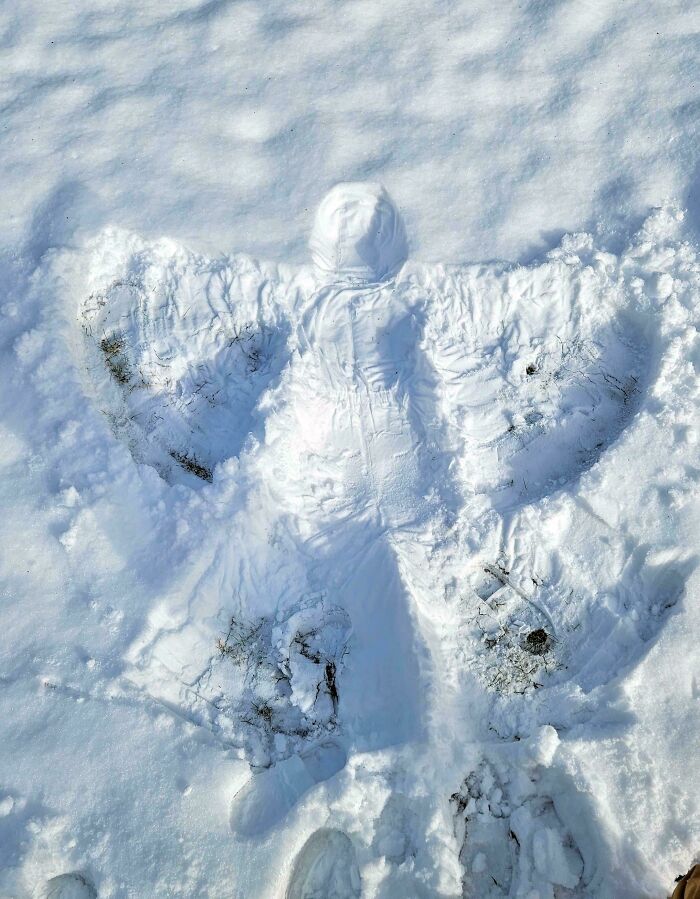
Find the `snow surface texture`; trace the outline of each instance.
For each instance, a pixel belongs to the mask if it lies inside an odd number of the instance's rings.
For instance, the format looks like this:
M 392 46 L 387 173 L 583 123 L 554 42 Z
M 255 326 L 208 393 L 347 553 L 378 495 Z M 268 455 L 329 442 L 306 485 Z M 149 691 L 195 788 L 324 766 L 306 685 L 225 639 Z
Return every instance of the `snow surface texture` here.
M 692 0 L 452 0 L 447 4 L 402 0 L 287 0 L 283 3 L 230 0 L 76 0 L 48 5 L 40 0 L 0 5 L 0 45 L 3 51 L 3 127 L 0 131 L 5 216 L 0 219 L 0 246 L 12 246 L 29 234 L 34 252 L 70 240 L 77 227 L 87 234 L 112 223 L 152 236 L 168 235 L 213 254 L 234 248 L 261 257 L 304 263 L 310 218 L 322 195 L 338 181 L 379 179 L 388 185 L 401 207 L 421 259 L 439 263 L 501 258 L 523 261 L 550 248 L 567 231 L 600 226 L 612 238 L 668 195 L 691 201 L 696 219 L 700 156 L 697 115 L 697 4 Z
M 0 895 L 11 897 L 459 897 L 662 897 L 700 849 L 698 685 L 698 298 L 697 6 L 693 2 L 404 4 L 195 2 L 37 4 L 0 6 L 0 48 L 3 52 L 1 365 L 2 633 L 0 640 Z M 496 258 L 520 261 L 452 267 L 443 262 Z M 220 254 L 232 246 L 269 261 Z M 398 207 L 367 178 L 389 184 Z
M 590 235 L 569 236 L 538 265 L 448 267 L 404 262 L 407 241 L 398 211 L 382 187 L 341 183 L 320 204 L 312 239 L 315 266 L 289 269 L 238 256 L 209 260 L 169 241 L 152 242 L 113 228 L 77 249 L 52 251 L 31 279 L 31 299 L 43 310 L 39 324 L 14 342 L 17 370 L 58 432 L 46 449 L 62 473 L 55 513 L 57 548 L 77 585 L 71 602 L 77 628 L 93 621 L 111 650 L 93 654 L 65 645 L 82 674 L 65 674 L 66 661 L 19 655 L 5 676 L 5 693 L 36 683 L 32 718 L 66 716 L 51 737 L 102 760 L 113 733 L 104 719 L 127 708 L 177 747 L 182 774 L 150 759 L 155 781 L 174 779 L 183 813 L 130 805 L 129 824 L 97 824 L 117 812 L 109 793 L 56 809 L 7 791 L 4 889 L 16 896 L 44 886 L 103 895 L 366 896 L 653 896 L 661 889 L 655 851 L 682 862 L 698 833 L 692 780 L 684 789 L 653 726 L 633 685 L 686 601 L 696 562 L 681 531 L 692 526 L 698 469 L 695 465 L 700 263 L 674 206 L 656 210 L 620 255 L 599 250 Z M 157 851 L 190 819 L 228 838 L 215 863 L 191 842 L 184 858 Z M 129 762 L 107 763 L 121 781 L 116 796 L 132 788 Z M 137 850 L 120 829 L 152 834 Z M 687 671 L 688 701 L 698 690 Z M 684 664 L 673 660 L 676 684 Z

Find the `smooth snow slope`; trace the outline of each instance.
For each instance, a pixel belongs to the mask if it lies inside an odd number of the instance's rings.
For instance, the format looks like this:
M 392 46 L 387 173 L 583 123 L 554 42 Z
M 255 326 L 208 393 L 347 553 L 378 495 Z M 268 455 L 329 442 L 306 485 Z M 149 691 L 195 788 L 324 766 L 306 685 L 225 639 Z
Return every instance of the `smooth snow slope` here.
M 0 7 L 3 99 L 2 344 L 0 527 L 0 896 L 104 897 L 616 897 L 661 897 L 700 850 L 697 631 L 699 297 L 697 143 L 698 5 L 685 3 L 287 3 L 214 3 L 6 4 Z
M 118 224 L 155 237 L 167 234 L 208 252 L 237 251 L 302 263 L 312 214 L 322 194 L 338 181 L 375 179 L 387 184 L 403 209 L 419 258 L 440 263 L 499 258 L 524 260 L 551 247 L 564 231 L 598 227 L 614 232 L 640 220 L 667 195 L 697 201 L 698 164 L 697 59 L 698 8 L 695 0 L 495 0 L 453 0 L 449 2 L 293 0 L 281 4 L 239 0 L 196 0 L 56 2 L 6 2 L 0 6 L 3 117 L 0 135 L 5 213 L 0 224 L 3 245 L 29 239 L 34 252 L 107 224 Z

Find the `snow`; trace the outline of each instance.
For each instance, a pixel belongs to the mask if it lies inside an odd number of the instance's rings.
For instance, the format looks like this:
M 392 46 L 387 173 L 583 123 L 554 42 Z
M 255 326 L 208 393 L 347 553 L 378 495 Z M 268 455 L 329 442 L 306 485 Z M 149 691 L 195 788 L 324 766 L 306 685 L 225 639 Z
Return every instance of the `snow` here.
M 344 182 L 335 186 L 324 198 L 318 208 L 310 240 L 310 251 L 316 269 L 333 277 L 371 281 L 381 281 L 397 273 L 407 259 L 407 245 L 404 225 L 400 213 L 382 185 Z
M 697 121 L 698 9 L 692 2 L 313 3 L 206 2 L 37 4 L 0 8 L 3 81 L 1 268 L 0 554 L 0 895 L 10 897 L 235 897 L 241 899 L 496 897 L 637 899 L 665 895 L 699 850 L 698 628 L 700 285 Z

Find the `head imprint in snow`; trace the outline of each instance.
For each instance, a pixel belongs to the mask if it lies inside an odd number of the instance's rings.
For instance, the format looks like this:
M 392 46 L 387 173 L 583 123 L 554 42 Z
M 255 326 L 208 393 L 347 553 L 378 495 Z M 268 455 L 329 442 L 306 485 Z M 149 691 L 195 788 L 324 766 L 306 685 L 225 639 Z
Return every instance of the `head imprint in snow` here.
M 342 183 L 335 186 L 323 199 L 317 211 L 309 246 L 315 266 L 326 277 L 374 282 L 385 280 L 397 272 L 407 258 L 407 244 L 404 226 L 399 211 L 383 186 L 370 183 Z

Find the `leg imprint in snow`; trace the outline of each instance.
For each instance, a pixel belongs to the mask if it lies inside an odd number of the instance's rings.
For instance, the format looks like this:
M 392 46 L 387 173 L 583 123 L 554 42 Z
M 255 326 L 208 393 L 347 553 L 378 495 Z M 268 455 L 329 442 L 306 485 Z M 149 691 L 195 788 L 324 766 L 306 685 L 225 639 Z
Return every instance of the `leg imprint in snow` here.
M 311 788 L 333 776 L 345 766 L 347 759 L 344 750 L 334 743 L 324 743 L 307 752 L 279 761 L 271 767 L 253 774 L 251 778 L 234 797 L 230 815 L 230 825 L 233 832 L 240 838 L 253 838 L 264 834 L 281 824 L 289 811 Z

